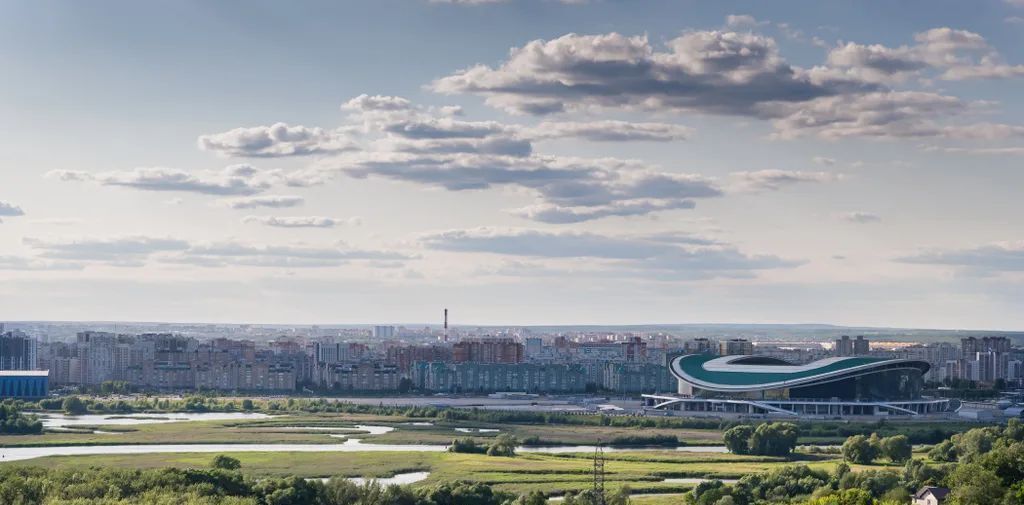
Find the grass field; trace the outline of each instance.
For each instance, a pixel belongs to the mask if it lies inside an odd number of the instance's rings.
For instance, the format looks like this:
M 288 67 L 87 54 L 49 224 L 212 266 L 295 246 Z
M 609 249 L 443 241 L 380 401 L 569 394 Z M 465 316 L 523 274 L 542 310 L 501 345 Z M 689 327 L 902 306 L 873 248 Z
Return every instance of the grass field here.
M 295 414 L 255 420 L 199 421 L 123 426 L 98 426 L 105 431 L 119 431 L 115 434 L 66 433 L 52 432 L 37 436 L 0 436 L 0 446 L 195 443 L 277 443 L 330 444 L 342 441 L 329 435 L 343 433 L 375 443 L 406 444 L 448 444 L 453 438 L 471 436 L 483 442 L 499 433 L 510 433 L 520 438 L 536 437 L 552 444 L 592 444 L 626 436 L 672 435 L 689 445 L 721 444 L 721 430 L 529 424 L 495 424 L 356 414 Z M 489 484 L 500 490 L 521 493 L 538 490 L 551 496 L 590 488 L 593 463 L 591 453 L 558 454 L 522 453 L 513 458 L 491 457 L 482 455 L 428 452 L 229 452 L 224 453 L 240 460 L 245 473 L 255 477 L 294 475 L 307 478 L 346 477 L 382 478 L 405 472 L 428 471 L 430 476 L 414 486 L 427 486 L 442 482 L 466 480 Z M 678 502 L 678 494 L 692 487 L 692 483 L 663 482 L 667 478 L 736 478 L 796 463 L 831 471 L 840 460 L 838 455 L 797 453 L 792 459 L 712 453 L 665 451 L 610 452 L 605 455 L 607 489 L 613 491 L 628 484 L 634 493 L 658 493 L 666 496 L 637 496 L 638 505 L 659 505 Z M 89 467 L 147 468 L 207 468 L 215 455 L 208 453 L 159 453 L 131 455 L 57 456 L 3 464 L 75 469 Z M 372 436 L 354 429 L 359 424 L 394 426 L 396 431 Z M 455 431 L 455 427 L 496 429 L 501 431 L 469 434 Z M 315 429 L 328 427 L 340 430 L 327 432 Z M 414 420 L 433 424 L 411 424 Z
M 32 436 L 0 436 L 0 446 L 99 445 L 189 443 L 340 443 L 339 439 L 331 437 L 322 430 L 298 430 L 294 427 L 317 427 L 352 428 L 359 423 L 392 426 L 399 428 L 391 433 L 373 436 L 373 442 L 385 444 L 448 444 L 455 438 L 470 436 L 484 440 L 496 436 L 500 432 L 466 434 L 455 431 L 456 427 L 495 429 L 512 434 L 521 439 L 536 437 L 553 445 L 591 445 L 602 441 L 607 442 L 621 436 L 638 435 L 673 435 L 688 445 L 713 445 L 721 443 L 721 432 L 716 430 L 671 429 L 589 426 L 516 424 L 492 424 L 473 422 L 450 422 L 438 421 L 430 426 L 414 426 L 409 418 L 355 414 L 300 414 L 276 416 L 272 419 L 186 422 L 128 425 L 100 425 L 92 427 L 112 434 L 53 432 Z M 353 429 L 352 437 L 361 438 L 366 435 Z
M 513 458 L 493 457 L 471 454 L 406 452 L 301 453 L 273 452 L 225 453 L 240 460 L 243 472 L 255 476 L 279 476 L 294 475 L 310 478 L 337 476 L 352 477 L 390 477 L 397 473 L 429 471 L 431 477 L 414 485 L 421 486 L 450 481 L 465 480 L 487 483 L 499 489 L 519 493 L 539 490 L 551 495 L 586 489 L 591 485 L 592 455 L 588 453 L 552 454 L 523 453 Z M 615 490 L 627 483 L 635 493 L 669 493 L 686 491 L 692 484 L 661 482 L 666 478 L 691 477 L 716 478 L 735 478 L 797 463 L 830 471 L 839 461 L 834 455 L 800 455 L 796 461 L 767 457 L 660 451 L 656 452 L 627 452 L 606 454 L 607 489 Z M 181 454 L 152 454 L 50 457 L 9 464 L 55 468 L 82 468 L 95 466 L 129 468 L 158 468 L 162 467 L 199 468 L 209 466 L 214 454 L 185 453 Z

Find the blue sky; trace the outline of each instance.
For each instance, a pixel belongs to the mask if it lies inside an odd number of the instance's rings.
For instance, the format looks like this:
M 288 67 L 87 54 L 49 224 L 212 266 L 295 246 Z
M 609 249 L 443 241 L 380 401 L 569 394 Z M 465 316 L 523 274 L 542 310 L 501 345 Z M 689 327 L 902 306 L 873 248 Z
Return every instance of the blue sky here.
M 323 323 L 429 321 L 446 305 L 469 323 L 825 322 L 842 324 L 1019 330 L 1024 323 L 1024 205 L 1022 201 L 1024 6 L 1020 1 L 863 3 L 503 0 L 465 1 L 394 0 L 366 2 L 8 2 L 0 7 L 0 125 L 5 139 L 0 166 L 0 318 Z

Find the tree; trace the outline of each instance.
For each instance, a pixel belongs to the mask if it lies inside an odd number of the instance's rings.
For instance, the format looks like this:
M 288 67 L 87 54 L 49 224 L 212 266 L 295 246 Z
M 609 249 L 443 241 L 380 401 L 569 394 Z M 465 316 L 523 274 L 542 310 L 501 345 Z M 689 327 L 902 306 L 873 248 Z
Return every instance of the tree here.
M 912 455 L 912 447 L 908 439 L 905 435 L 895 435 L 895 436 L 883 438 L 881 443 L 883 455 L 895 463 L 903 463 L 911 459 Z
M 500 434 L 488 448 L 486 454 L 489 456 L 496 456 L 511 457 L 515 456 L 515 451 L 518 446 L 518 440 L 513 435 L 507 434 Z
M 941 462 L 952 462 L 957 460 L 958 457 L 956 445 L 950 440 L 945 440 L 932 447 L 927 456 L 934 461 Z
M 855 435 L 847 439 L 842 446 L 841 450 L 844 460 L 850 462 L 860 464 L 870 464 L 877 456 L 876 448 L 866 436 L 862 435 Z
M 1024 441 L 1024 423 L 1018 418 L 1010 418 L 1008 421 L 1003 431 L 1003 436 L 1016 441 Z
M 630 505 L 631 488 L 627 485 L 623 485 L 614 493 L 607 497 L 605 501 L 607 505 Z
M 845 490 L 832 494 L 817 498 L 811 501 L 807 502 L 807 505 L 873 505 L 875 502 L 870 493 L 864 490 L 858 489 L 845 489 Z
M 739 425 L 725 431 L 723 435 L 723 441 L 725 446 L 730 453 L 743 455 L 750 453 L 749 440 L 754 431 L 752 427 L 748 425 Z
M 235 458 L 221 454 L 214 457 L 211 463 L 212 468 L 224 470 L 236 470 L 240 468 L 241 464 L 239 460 Z
M 951 492 L 948 502 L 955 505 L 991 505 L 999 503 L 1006 491 L 1001 485 L 999 478 L 991 471 L 979 464 L 970 463 L 958 465 L 951 474 L 948 481 Z
M 399 382 L 397 389 L 398 392 L 403 394 L 407 393 L 413 389 L 414 383 L 410 378 L 406 377 L 402 377 Z
M 963 433 L 955 436 L 951 439 L 956 446 L 958 455 L 960 459 L 966 462 L 970 462 L 991 450 L 997 434 L 993 432 L 998 428 L 975 428 Z
M 778 422 L 780 423 L 765 423 L 758 426 L 751 436 L 748 444 L 751 454 L 773 456 L 788 456 L 796 447 L 799 431 L 795 424 Z
M 454 439 L 448 448 L 448 452 L 458 453 L 481 454 L 485 453 L 488 450 L 478 445 L 474 439 L 467 437 L 468 438 Z
M 242 400 L 242 409 L 246 411 L 250 411 L 254 409 L 254 404 L 252 400 L 248 398 Z
M 522 495 L 516 500 L 515 505 L 548 505 L 548 498 L 542 491 L 534 490 L 525 495 Z
M 86 404 L 81 399 L 76 396 L 72 396 L 64 399 L 62 406 L 64 412 L 69 415 L 82 415 L 87 413 L 88 411 Z

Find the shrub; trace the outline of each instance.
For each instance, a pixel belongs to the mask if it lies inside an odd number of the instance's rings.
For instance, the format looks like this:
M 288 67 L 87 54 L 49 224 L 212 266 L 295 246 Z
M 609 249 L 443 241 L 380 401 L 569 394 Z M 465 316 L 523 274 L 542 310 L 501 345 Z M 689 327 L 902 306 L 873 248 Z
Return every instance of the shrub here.
M 64 399 L 62 406 L 64 413 L 70 415 L 82 415 L 87 413 L 88 411 L 86 404 L 81 399 L 76 396 L 72 396 Z
M 844 460 L 854 463 L 861 464 L 870 464 L 877 456 L 877 449 L 865 435 L 855 435 L 847 439 L 842 446 L 842 452 Z
M 224 470 L 238 470 L 241 466 L 239 459 L 224 455 L 218 455 L 213 458 L 211 465 L 212 468 Z

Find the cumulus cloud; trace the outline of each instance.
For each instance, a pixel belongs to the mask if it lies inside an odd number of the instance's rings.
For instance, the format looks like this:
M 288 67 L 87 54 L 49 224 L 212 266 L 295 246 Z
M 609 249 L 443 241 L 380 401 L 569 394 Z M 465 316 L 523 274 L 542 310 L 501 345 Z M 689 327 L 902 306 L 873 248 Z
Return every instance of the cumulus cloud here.
M 839 214 L 838 217 L 843 220 L 848 222 L 862 224 L 881 222 L 881 216 L 873 213 L 860 211 L 852 211 Z
M 979 34 L 964 30 L 941 27 L 914 34 L 915 44 L 892 48 L 880 44 L 866 45 L 849 42 L 831 50 L 827 59 L 830 65 L 872 82 L 898 82 L 928 69 L 937 71 L 940 79 L 953 80 L 1007 78 L 1024 75 L 1024 65 L 1008 65 L 999 53 Z
M 229 166 L 219 171 L 188 172 L 183 170 L 163 167 L 137 168 L 132 170 L 104 172 L 93 174 L 88 172 L 59 170 L 50 171 L 47 175 L 65 181 L 93 181 L 106 186 L 117 186 L 150 191 L 189 192 L 212 195 L 249 195 L 261 192 L 270 187 L 270 182 L 259 177 L 260 171 L 249 165 L 240 164 Z
M 0 216 L 11 217 L 21 216 L 24 215 L 24 211 L 18 206 L 8 202 L 0 201 Z
M 513 50 L 507 61 L 497 67 L 477 65 L 435 81 L 432 88 L 443 93 L 470 93 L 484 95 L 489 104 L 517 113 L 546 114 L 589 106 L 684 110 L 721 114 L 763 115 L 759 108 L 768 103 L 793 103 L 871 88 L 868 84 L 839 75 L 821 74 L 816 76 L 789 64 L 781 57 L 773 40 L 756 34 L 721 31 L 698 31 L 687 33 L 668 42 L 665 50 L 659 51 L 643 36 L 569 34 L 550 41 L 535 40 Z
M 355 178 L 378 177 L 439 187 L 453 191 L 476 190 L 498 187 L 520 188 L 533 193 L 540 200 L 538 205 L 515 211 L 519 215 L 547 222 L 576 222 L 614 215 L 638 215 L 664 210 L 693 208 L 694 199 L 716 197 L 722 194 L 713 181 L 696 175 L 660 172 L 635 162 L 612 159 L 585 159 L 544 156 L 516 157 L 466 154 L 444 155 L 411 155 L 407 153 L 377 153 L 366 156 L 337 160 L 337 168 Z
M 66 170 L 52 170 L 45 175 L 64 181 L 82 182 L 89 181 L 106 186 L 122 187 L 148 191 L 175 192 L 183 192 L 219 196 L 245 196 L 258 194 L 276 185 L 303 187 L 321 184 L 330 178 L 330 174 L 318 169 L 306 169 L 294 171 L 274 170 L 261 170 L 247 164 L 234 164 L 219 170 L 203 170 L 191 172 L 175 168 L 153 167 L 95 173 Z
M 243 218 L 243 222 L 248 223 L 256 223 L 274 227 L 291 228 L 332 228 L 340 224 L 356 225 L 362 221 L 358 218 L 354 218 L 342 219 L 319 216 L 291 216 L 287 217 L 269 216 L 257 216 L 251 215 Z
M 900 257 L 895 260 L 905 263 L 949 266 L 959 268 L 969 273 L 988 274 L 1003 272 L 1019 272 L 1024 271 L 1024 240 L 1000 242 L 962 249 L 942 249 L 923 251 L 916 254 Z
M 349 111 L 397 111 L 412 109 L 412 104 L 409 100 L 402 97 L 378 95 L 371 95 L 363 94 L 349 100 L 341 106 L 342 110 Z
M 973 104 L 940 93 L 896 90 L 891 86 L 928 70 L 943 80 L 1024 76 L 1024 66 L 1006 64 L 985 39 L 972 32 L 939 27 L 916 34 L 914 45 L 897 47 L 845 43 L 833 48 L 824 64 L 808 68 L 792 66 L 781 56 L 773 39 L 758 34 L 727 31 L 691 31 L 667 42 L 664 48 L 651 44 L 645 36 L 567 34 L 554 40 L 535 40 L 512 50 L 509 57 L 497 66 L 475 65 L 432 82 L 433 89 L 446 94 L 469 93 L 483 96 L 489 105 L 517 113 L 541 115 L 596 108 L 638 109 L 747 116 L 774 121 L 776 139 L 813 135 L 829 139 L 848 137 L 889 138 L 966 136 L 976 128 L 972 123 L 949 124 L 949 120 L 971 112 Z M 734 27 L 759 22 L 738 15 L 731 20 Z
M 974 125 L 953 126 L 940 124 L 938 121 L 961 115 L 967 107 L 959 98 L 928 92 L 906 91 L 889 91 L 883 92 L 821 98 L 792 109 L 774 122 L 775 137 L 786 139 L 812 135 L 831 140 L 853 137 L 888 139 L 898 138 L 951 137 L 969 134 Z
M 268 208 L 287 208 L 299 206 L 303 204 L 305 200 L 303 197 L 292 195 L 262 195 L 264 196 L 244 197 L 227 199 L 218 201 L 220 204 L 233 209 L 245 209 L 265 207 Z
M 668 123 L 603 120 L 590 122 L 550 121 L 529 125 L 455 119 L 460 111 L 445 107 L 422 107 L 402 97 L 366 94 L 353 98 L 342 105 L 352 123 L 342 129 L 362 129 L 366 142 L 301 170 L 288 172 L 273 170 L 259 172 L 253 178 L 271 184 L 301 186 L 322 183 L 340 172 L 356 178 L 378 177 L 445 188 L 452 191 L 506 187 L 524 189 L 538 196 L 537 204 L 512 211 L 518 215 L 546 222 L 578 222 L 610 216 L 643 215 L 661 211 L 694 208 L 694 199 L 721 195 L 712 182 L 694 175 L 664 172 L 633 161 L 610 159 L 590 159 L 536 155 L 532 142 L 552 139 L 571 138 L 597 142 L 654 141 L 662 142 L 686 139 L 693 131 L 687 127 Z M 283 204 L 276 199 L 258 197 L 225 202 L 236 209 Z M 93 178 L 90 174 L 52 174 L 58 177 L 76 180 Z
M 760 21 L 750 15 L 728 15 L 726 18 L 726 26 L 733 28 L 751 28 L 768 24 L 768 21 Z
M 620 236 L 581 232 L 558 232 L 530 229 L 475 228 L 431 233 L 422 235 L 420 241 L 427 248 L 453 252 L 480 253 L 546 259 L 591 258 L 601 262 L 602 269 L 621 273 L 649 275 L 668 280 L 713 278 L 718 277 L 746 277 L 759 270 L 796 267 L 802 263 L 769 255 L 751 255 L 743 253 L 729 245 L 682 241 L 678 234 L 667 234 L 664 240 L 656 236 Z
M 239 128 L 220 133 L 202 135 L 196 140 L 200 149 L 217 153 L 226 157 L 273 157 L 337 153 L 354 147 L 349 136 L 340 130 L 329 131 L 319 128 L 311 128 L 299 125 L 293 126 L 283 123 L 278 123 L 268 126 L 262 126 Z
M 767 170 L 735 172 L 730 174 L 733 180 L 733 190 L 743 192 L 760 192 L 780 190 L 787 186 L 804 183 L 823 183 L 841 180 L 842 175 L 823 172 L 792 171 L 772 169 Z

